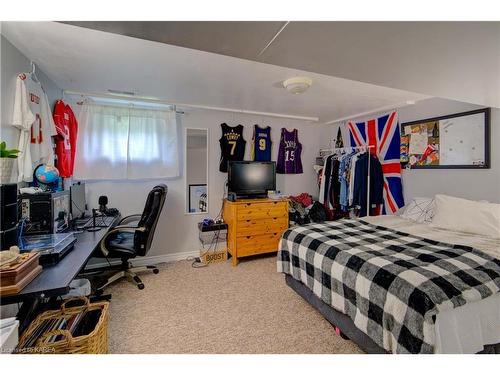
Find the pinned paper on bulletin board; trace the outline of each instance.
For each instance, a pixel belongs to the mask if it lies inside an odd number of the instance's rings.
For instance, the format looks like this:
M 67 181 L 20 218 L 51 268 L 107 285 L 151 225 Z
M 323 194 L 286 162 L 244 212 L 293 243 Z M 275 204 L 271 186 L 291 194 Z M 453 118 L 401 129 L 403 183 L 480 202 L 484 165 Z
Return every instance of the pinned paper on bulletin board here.
M 425 151 L 427 147 L 428 143 L 428 137 L 427 133 L 415 133 L 410 135 L 409 152 L 411 154 L 423 154 Z
M 424 122 L 404 127 L 403 135 L 401 138 L 401 143 L 406 145 L 406 153 L 401 155 L 401 162 L 406 163 L 410 163 L 411 166 L 420 165 L 437 165 L 439 162 L 439 126 L 437 121 L 433 121 L 429 122 Z

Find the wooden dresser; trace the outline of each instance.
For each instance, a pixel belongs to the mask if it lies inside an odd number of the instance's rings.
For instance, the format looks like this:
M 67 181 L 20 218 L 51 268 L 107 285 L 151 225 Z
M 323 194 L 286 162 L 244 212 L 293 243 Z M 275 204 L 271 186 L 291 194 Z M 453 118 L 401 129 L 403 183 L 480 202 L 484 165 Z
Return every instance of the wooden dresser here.
M 228 224 L 228 251 L 232 256 L 232 265 L 236 266 L 239 258 L 252 255 L 274 252 L 278 251 L 278 243 L 282 234 L 288 227 L 288 200 L 284 199 L 275 200 L 269 199 L 242 199 L 235 202 L 224 200 L 223 217 L 224 221 Z

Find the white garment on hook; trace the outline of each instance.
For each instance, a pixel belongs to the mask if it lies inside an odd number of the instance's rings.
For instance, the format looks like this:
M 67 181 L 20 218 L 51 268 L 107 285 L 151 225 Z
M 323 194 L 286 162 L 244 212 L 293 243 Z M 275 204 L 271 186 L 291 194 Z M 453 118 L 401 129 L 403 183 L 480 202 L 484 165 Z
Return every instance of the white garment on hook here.
M 325 169 L 328 156 L 327 156 L 325 157 L 324 158 L 323 167 L 321 171 L 320 185 L 319 198 L 319 202 L 323 204 L 324 203 L 324 199 L 325 181 Z
M 352 206 L 353 200 L 354 184 L 356 163 L 358 158 L 360 154 L 358 153 L 354 155 L 353 155 L 351 159 L 350 170 L 349 189 L 349 193 L 348 198 L 349 206 Z
M 18 75 L 16 82 L 16 89 L 14 103 L 13 118 L 12 125 L 21 130 L 20 134 L 18 148 L 20 151 L 18 158 L 18 182 L 24 181 L 31 182 L 33 178 L 33 170 L 36 165 L 43 163 L 50 165 L 54 165 L 54 151 L 51 137 L 56 135 L 57 133 L 46 95 L 40 83 L 32 78 L 31 74 L 22 73 Z

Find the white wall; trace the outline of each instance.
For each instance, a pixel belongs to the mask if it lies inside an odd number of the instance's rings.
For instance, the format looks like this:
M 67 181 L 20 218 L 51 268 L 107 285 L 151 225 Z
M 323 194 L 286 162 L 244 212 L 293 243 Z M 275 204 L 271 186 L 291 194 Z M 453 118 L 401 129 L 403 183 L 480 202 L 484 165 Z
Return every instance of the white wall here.
M 476 200 L 484 199 L 493 202 L 500 202 L 500 109 L 492 107 L 491 118 L 491 168 L 474 170 L 464 169 L 433 169 L 403 170 L 403 186 L 406 203 L 414 197 L 431 197 L 438 193 L 446 194 Z M 418 102 L 414 105 L 400 108 L 398 112 L 400 123 L 473 110 L 484 107 L 472 104 L 438 98 L 432 98 Z M 333 137 L 337 134 L 338 124 L 325 131 L 327 135 Z M 371 115 L 354 120 L 360 121 L 377 116 Z
M 500 203 L 500 109 L 493 108 L 491 114 L 491 168 L 474 170 L 464 169 L 452 169 L 442 170 L 416 169 L 403 172 L 404 195 L 407 201 L 412 198 L 418 196 L 428 197 L 440 193 L 476 200 L 484 200 Z M 405 122 L 438 116 L 462 112 L 484 107 L 471 104 L 441 99 L 430 99 L 421 102 L 416 105 L 403 108 L 399 111 L 400 122 Z
M 245 126 L 244 138 L 247 142 L 246 149 L 246 160 L 250 155 L 250 144 L 254 124 L 272 127 L 272 159 L 276 160 L 281 126 L 290 129 L 295 128 L 299 129 L 299 139 L 303 146 L 302 160 L 305 173 L 298 175 L 277 175 L 277 189 L 287 194 L 296 194 L 307 192 L 317 195 L 316 176 L 312 168 L 322 135 L 323 126 L 316 124 L 274 118 L 260 117 L 240 114 L 234 115 L 230 113 L 197 110 L 189 112 L 181 118 L 182 128 L 209 128 L 209 170 L 208 174 L 209 206 L 209 215 L 185 215 L 185 176 L 175 179 L 163 181 L 159 180 L 135 182 L 114 182 L 110 181 L 92 182 L 87 182 L 87 198 L 89 207 L 96 207 L 99 195 L 107 195 L 109 199 L 109 206 L 119 208 L 123 215 L 141 212 L 148 192 L 155 184 L 162 182 L 168 185 L 169 190 L 161 218 L 157 228 L 156 235 L 149 256 L 191 252 L 199 250 L 197 223 L 207 216 L 216 217 L 221 208 L 224 186 L 227 175 L 218 171 L 220 154 L 219 139 L 221 135 L 220 123 L 225 122 L 232 126 L 240 123 Z M 184 150 L 184 145 L 180 145 L 179 150 Z
M 30 60 L 15 47 L 2 35 L 0 36 L 1 58 L 1 93 L 0 97 L 1 107 L 1 116 L 0 139 L 7 142 L 7 148 L 18 148 L 19 130 L 11 126 L 12 122 L 16 81 L 18 74 L 31 71 Z M 40 81 L 48 97 L 50 107 L 53 108 L 54 101 L 62 97 L 62 90 L 53 83 L 41 70 L 37 69 L 36 74 Z

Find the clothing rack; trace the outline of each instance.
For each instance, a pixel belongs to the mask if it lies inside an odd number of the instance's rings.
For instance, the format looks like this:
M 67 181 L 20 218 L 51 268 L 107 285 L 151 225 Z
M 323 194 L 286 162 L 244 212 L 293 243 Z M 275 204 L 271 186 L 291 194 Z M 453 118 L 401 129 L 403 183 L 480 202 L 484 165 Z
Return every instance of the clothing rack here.
M 331 155 L 338 152 L 343 151 L 351 151 L 355 150 L 366 151 L 376 147 L 373 145 L 364 145 L 362 146 L 349 146 L 343 147 L 337 148 L 339 147 L 332 147 L 328 149 L 320 149 L 319 152 L 322 157 Z M 367 184 L 367 217 L 371 216 L 370 215 L 370 176 L 370 171 L 371 167 L 370 162 L 372 158 L 368 157 L 367 183 Z

